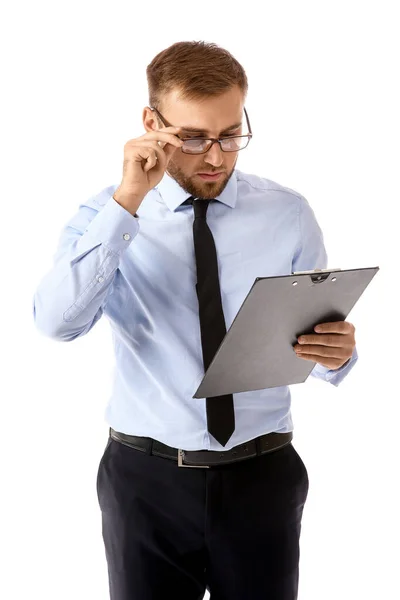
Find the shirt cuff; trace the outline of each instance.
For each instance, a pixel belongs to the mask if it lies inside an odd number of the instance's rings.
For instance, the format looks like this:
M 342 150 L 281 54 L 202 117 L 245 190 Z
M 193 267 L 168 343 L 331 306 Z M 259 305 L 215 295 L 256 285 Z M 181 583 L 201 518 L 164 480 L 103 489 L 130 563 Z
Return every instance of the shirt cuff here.
M 352 354 L 351 358 L 341 367 L 337 369 L 329 369 L 317 363 L 313 369 L 310 374 L 315 377 L 322 380 L 326 381 L 337 387 L 341 382 L 348 374 L 354 366 L 358 359 L 358 355 L 357 348 L 355 347 Z
M 121 254 L 132 242 L 139 231 L 139 219 L 135 217 L 124 208 L 111 197 L 109 199 L 95 217 L 89 224 L 86 230 L 89 234 L 91 240 L 95 240 L 103 244 L 116 254 Z

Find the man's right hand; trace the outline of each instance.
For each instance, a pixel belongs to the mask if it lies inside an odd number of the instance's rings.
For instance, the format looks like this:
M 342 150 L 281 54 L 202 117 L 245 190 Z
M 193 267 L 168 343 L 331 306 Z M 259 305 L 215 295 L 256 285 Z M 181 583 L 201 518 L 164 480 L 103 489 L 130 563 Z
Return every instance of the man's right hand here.
M 170 160 L 174 152 L 184 144 L 177 136 L 180 127 L 165 127 L 161 129 L 148 132 L 140 137 L 128 141 L 124 147 L 123 177 L 121 183 L 113 195 L 114 199 L 129 212 L 134 215 L 147 193 L 161 181 Z

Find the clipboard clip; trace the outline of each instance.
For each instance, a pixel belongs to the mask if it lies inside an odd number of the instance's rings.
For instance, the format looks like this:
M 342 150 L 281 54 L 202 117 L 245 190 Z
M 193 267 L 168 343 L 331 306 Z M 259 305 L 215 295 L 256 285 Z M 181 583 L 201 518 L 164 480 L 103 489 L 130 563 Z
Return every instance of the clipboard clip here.
M 334 272 L 341 271 L 340 267 L 335 269 L 318 269 L 306 271 L 294 272 L 293 271 L 292 275 L 302 274 L 306 274 L 318 272 L 323 272 L 321 273 L 327 272 L 331 272 L 336 271 Z
M 293 272 L 292 275 L 296 275 L 311 274 L 311 278 L 314 284 L 315 283 L 320 283 L 324 281 L 328 278 L 329 274 L 333 272 L 340 272 L 341 270 L 340 268 L 337 268 L 333 269 L 316 269 L 307 271 Z M 320 275 L 321 272 L 324 275 Z

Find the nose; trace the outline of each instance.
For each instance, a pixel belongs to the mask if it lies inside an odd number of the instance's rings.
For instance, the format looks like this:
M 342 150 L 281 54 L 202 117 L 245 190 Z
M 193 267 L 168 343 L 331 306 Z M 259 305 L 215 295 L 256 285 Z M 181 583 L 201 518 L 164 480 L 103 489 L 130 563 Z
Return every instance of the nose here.
M 223 152 L 220 147 L 219 143 L 214 143 L 207 153 L 204 154 L 204 158 L 205 162 L 214 166 L 215 167 L 219 167 L 222 165 L 223 161 Z

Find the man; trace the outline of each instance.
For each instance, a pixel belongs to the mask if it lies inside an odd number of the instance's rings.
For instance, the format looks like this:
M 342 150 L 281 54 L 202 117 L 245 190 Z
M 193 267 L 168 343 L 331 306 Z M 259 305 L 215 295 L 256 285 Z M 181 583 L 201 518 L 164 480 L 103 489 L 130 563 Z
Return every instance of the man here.
M 143 112 L 144 135 L 125 143 L 122 183 L 108 187 L 82 205 L 62 233 L 53 268 L 40 284 L 33 300 L 36 326 L 53 339 L 68 341 L 88 333 L 104 313 L 112 326 L 116 360 L 114 387 L 105 415 L 111 432 L 98 468 L 97 489 L 102 518 L 111 600 L 201 599 L 208 588 L 212 600 L 296 600 L 298 592 L 298 572 L 301 520 L 309 485 L 306 467 L 291 443 L 293 426 L 290 411 L 290 390 L 285 386 L 205 399 L 192 398 L 203 375 L 256 277 L 327 267 L 323 236 L 310 205 L 302 195 L 275 182 L 236 170 L 237 154 L 248 146 L 252 133 L 246 108 L 247 80 L 243 68 L 225 49 L 201 42 L 180 42 L 161 52 L 147 68 L 150 104 Z M 321 324 L 322 329 L 294 346 L 300 358 L 316 362 L 312 375 L 337 386 L 357 361 L 353 325 L 347 322 Z

